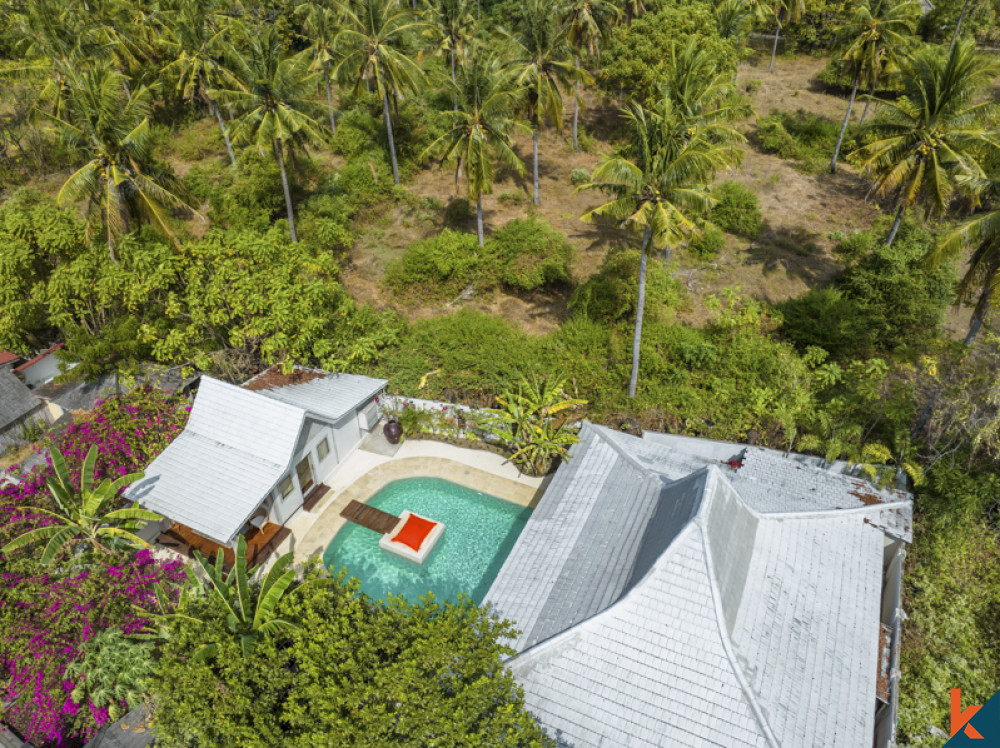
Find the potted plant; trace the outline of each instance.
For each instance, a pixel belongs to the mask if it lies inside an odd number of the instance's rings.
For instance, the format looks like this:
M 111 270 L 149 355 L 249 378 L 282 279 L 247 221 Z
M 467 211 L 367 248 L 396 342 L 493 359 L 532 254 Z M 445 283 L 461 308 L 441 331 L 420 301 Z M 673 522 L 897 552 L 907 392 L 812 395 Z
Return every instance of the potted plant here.
M 389 443 L 394 445 L 399 443 L 403 434 L 403 430 L 399 416 L 399 410 L 396 398 L 384 396 L 381 396 L 376 398 L 381 413 L 385 419 L 383 427 L 383 433 L 386 439 Z

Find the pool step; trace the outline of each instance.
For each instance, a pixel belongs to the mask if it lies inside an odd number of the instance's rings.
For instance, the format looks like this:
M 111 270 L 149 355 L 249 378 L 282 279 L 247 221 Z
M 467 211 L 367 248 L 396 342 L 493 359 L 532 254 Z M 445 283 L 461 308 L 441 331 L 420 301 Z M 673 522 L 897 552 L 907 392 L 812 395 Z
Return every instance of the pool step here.
M 346 519 L 381 534 L 389 533 L 398 523 L 400 518 L 352 499 L 339 515 Z

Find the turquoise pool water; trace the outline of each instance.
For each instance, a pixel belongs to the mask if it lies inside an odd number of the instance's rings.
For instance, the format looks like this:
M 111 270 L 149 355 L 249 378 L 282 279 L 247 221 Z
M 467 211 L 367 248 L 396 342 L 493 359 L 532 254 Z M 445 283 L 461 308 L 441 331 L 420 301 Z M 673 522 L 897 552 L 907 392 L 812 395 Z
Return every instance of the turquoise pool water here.
M 422 566 L 382 550 L 378 544 L 381 535 L 350 522 L 338 532 L 324 553 L 323 561 L 335 574 L 342 566 L 361 581 L 361 591 L 376 599 L 386 599 L 389 593 L 401 595 L 413 603 L 430 590 L 440 600 L 447 599 L 457 601 L 459 593 L 464 593 L 480 604 L 531 513 L 531 509 L 437 478 L 406 478 L 389 483 L 368 500 L 369 505 L 395 515 L 407 510 L 443 523 L 446 530 Z

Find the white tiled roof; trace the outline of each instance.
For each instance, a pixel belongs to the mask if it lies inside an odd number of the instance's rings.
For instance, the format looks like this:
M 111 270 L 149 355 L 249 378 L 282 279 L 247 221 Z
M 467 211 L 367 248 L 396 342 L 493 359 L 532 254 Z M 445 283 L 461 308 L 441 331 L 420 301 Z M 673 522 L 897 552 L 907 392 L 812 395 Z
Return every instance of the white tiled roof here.
M 186 428 L 147 468 L 144 478 L 130 487 L 126 495 L 148 509 L 162 514 L 221 544 L 228 544 L 250 517 L 289 465 L 306 413 L 303 409 L 261 397 L 258 393 L 203 376 Z
M 912 512 L 906 495 L 885 493 L 888 504 L 867 505 L 849 492 L 872 498 L 846 476 L 830 481 L 820 469 L 770 455 L 750 455 L 746 474 L 706 457 L 586 424 L 569 460 L 558 471 L 485 598 L 499 616 L 512 619 L 523 632 L 512 644 L 520 652 L 509 665 L 525 689 L 527 706 L 562 744 L 577 746 L 858 746 L 872 743 L 884 535 Z M 761 469 L 775 478 L 771 496 Z M 740 488 L 748 485 L 757 505 Z
M 307 415 L 333 423 L 383 389 L 386 380 L 343 374 L 330 374 L 306 383 L 256 392 L 203 376 L 186 428 L 147 468 L 145 478 L 128 489 L 127 497 L 223 545 L 231 542 L 289 467 Z
M 330 373 L 320 378 L 312 379 L 302 383 L 286 385 L 269 389 L 259 390 L 258 394 L 274 400 L 299 407 L 324 420 L 335 422 L 380 392 L 387 385 L 387 380 L 343 373 Z

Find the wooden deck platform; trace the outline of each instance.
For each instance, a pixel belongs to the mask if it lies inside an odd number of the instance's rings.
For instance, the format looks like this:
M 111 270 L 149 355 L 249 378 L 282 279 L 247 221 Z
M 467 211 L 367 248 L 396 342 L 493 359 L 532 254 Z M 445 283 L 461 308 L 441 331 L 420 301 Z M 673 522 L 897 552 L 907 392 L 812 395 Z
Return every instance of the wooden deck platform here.
M 396 526 L 400 518 L 355 500 L 351 500 L 345 508 L 339 514 L 346 519 L 381 534 L 389 532 Z
M 190 528 L 174 522 L 169 529 L 161 535 L 157 542 L 189 557 L 197 550 L 213 563 L 218 549 L 221 547 L 224 552 L 224 562 L 227 567 L 231 567 L 235 561 L 235 550 L 220 545 L 200 535 Z M 247 543 L 247 564 L 251 567 L 264 561 L 275 551 L 277 547 L 291 532 L 287 527 L 267 522 L 262 528 L 253 530 L 245 536 Z
M 326 485 L 321 483 L 314 486 L 304 498 L 303 507 L 303 511 L 311 511 L 326 494 L 331 489 Z

